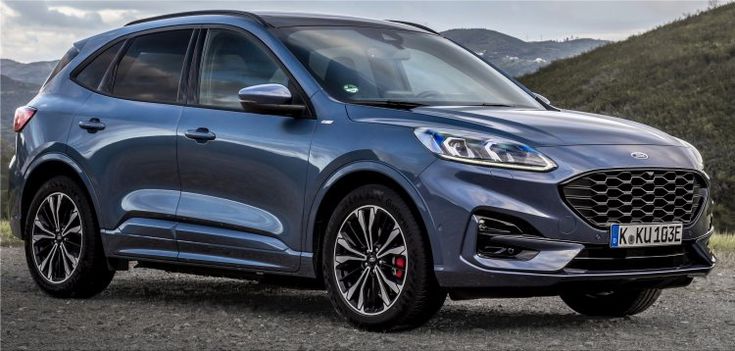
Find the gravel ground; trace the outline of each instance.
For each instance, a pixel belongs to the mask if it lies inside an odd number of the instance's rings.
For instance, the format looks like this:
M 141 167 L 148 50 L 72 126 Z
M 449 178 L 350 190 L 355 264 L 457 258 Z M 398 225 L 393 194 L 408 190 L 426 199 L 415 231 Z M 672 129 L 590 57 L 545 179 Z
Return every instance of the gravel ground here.
M 697 279 L 690 287 L 665 291 L 657 304 L 647 311 L 633 318 L 597 319 L 576 315 L 557 298 L 493 299 L 455 302 L 449 300 L 439 314 L 423 327 L 407 332 L 383 334 L 355 330 L 336 317 L 324 292 L 287 289 L 259 283 L 218 278 L 207 278 L 142 269 L 119 272 L 110 286 L 103 294 L 89 300 L 67 300 L 50 298 L 39 291 L 28 274 L 22 249 L 17 248 L 1 248 L 1 349 L 179 349 L 208 348 L 283 349 L 477 349 L 481 348 L 526 349 L 732 349 L 735 344 L 735 257 L 724 259 L 709 277 Z

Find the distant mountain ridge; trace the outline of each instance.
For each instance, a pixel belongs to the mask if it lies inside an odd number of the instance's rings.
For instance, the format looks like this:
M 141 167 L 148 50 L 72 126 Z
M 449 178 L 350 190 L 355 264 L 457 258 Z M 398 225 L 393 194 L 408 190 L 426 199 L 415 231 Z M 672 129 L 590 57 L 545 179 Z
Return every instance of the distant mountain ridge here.
M 442 32 L 444 36 L 472 50 L 486 60 L 496 65 L 511 75 L 516 76 L 532 73 L 556 60 L 578 55 L 609 43 L 609 41 L 593 39 L 573 39 L 562 41 L 533 41 L 527 42 L 512 36 L 488 29 L 472 28 L 474 29 L 453 29 Z
M 58 61 L 43 61 L 28 63 L 22 63 L 9 59 L 0 59 L 0 74 L 4 75 L 17 81 L 31 83 L 41 85 L 48 76 Z

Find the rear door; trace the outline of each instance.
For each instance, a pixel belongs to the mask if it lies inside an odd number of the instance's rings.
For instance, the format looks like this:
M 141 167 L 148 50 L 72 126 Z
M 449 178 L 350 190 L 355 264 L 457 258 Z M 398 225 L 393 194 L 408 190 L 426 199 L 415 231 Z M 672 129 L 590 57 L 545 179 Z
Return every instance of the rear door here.
M 200 36 L 201 58 L 197 64 L 199 75 L 190 85 L 194 88 L 194 107 L 185 107 L 178 128 L 178 159 L 182 190 L 182 195 L 177 212 L 182 221 L 176 228 L 181 261 L 250 267 L 255 269 L 290 271 L 297 269 L 301 244 L 303 206 L 310 144 L 315 124 L 315 119 L 250 113 L 243 111 L 238 98 L 238 91 L 242 88 L 258 84 L 275 83 L 289 86 L 293 96 L 300 96 L 300 92 L 285 70 L 265 46 L 249 34 L 228 29 L 211 29 L 204 35 Z
M 70 134 L 69 144 L 90 177 L 100 204 L 99 220 L 108 254 L 139 257 L 144 256 L 176 259 L 177 251 L 173 230 L 175 211 L 180 195 L 180 188 L 176 158 L 176 129 L 182 110 L 181 82 L 187 65 L 188 50 L 193 41 L 194 29 L 182 29 L 149 33 L 119 41 L 105 49 L 76 74 L 75 81 L 94 92 L 83 106 Z

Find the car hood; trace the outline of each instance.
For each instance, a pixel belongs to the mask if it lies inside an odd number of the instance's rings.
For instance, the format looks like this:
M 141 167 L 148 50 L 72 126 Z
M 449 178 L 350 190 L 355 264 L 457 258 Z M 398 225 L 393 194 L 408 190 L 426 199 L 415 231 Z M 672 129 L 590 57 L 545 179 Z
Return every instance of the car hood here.
M 569 145 L 640 144 L 653 145 L 681 145 L 675 138 L 657 129 L 628 120 L 600 115 L 565 110 L 559 111 L 505 109 L 491 108 L 465 107 L 433 107 L 413 110 L 414 112 L 433 116 L 448 118 L 483 126 L 504 134 L 508 133 L 538 146 Z
M 390 118 L 391 124 L 401 124 L 414 127 L 432 127 L 467 128 L 517 140 L 533 146 L 592 145 L 666 145 L 682 146 L 677 139 L 657 129 L 633 121 L 601 115 L 565 110 L 558 111 L 532 110 L 474 106 L 470 107 L 420 107 L 401 113 L 399 118 Z M 352 119 L 368 119 L 378 123 L 381 119 L 374 114 L 359 108 L 348 110 Z

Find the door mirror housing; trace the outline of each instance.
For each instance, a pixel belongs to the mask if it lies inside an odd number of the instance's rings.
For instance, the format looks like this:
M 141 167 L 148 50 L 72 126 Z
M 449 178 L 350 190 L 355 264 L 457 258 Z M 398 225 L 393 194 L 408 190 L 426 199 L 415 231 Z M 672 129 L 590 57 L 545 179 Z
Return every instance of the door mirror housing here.
M 238 94 L 240 102 L 244 110 L 248 112 L 276 115 L 300 116 L 305 110 L 305 105 L 292 104 L 293 98 L 289 89 L 285 85 L 269 83 L 270 84 L 263 84 L 255 85 L 241 89 Z

